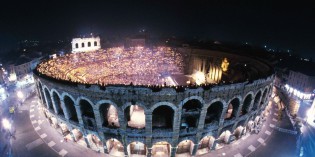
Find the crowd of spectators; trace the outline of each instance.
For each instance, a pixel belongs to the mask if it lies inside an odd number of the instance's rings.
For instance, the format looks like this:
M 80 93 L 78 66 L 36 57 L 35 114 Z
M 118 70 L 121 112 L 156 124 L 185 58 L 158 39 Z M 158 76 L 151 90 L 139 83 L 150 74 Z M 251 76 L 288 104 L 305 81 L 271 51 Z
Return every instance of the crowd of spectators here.
M 98 84 L 102 86 L 109 84 L 121 84 L 128 85 L 132 83 L 134 85 L 164 85 L 166 81 L 165 77 L 175 74 L 182 74 L 184 69 L 183 56 L 178 52 L 168 47 L 157 47 L 152 49 L 140 47 L 135 47 L 126 49 L 119 47 L 98 51 L 81 53 L 70 54 L 45 61 L 38 65 L 37 70 L 40 73 L 58 80 L 62 80 L 85 84 Z

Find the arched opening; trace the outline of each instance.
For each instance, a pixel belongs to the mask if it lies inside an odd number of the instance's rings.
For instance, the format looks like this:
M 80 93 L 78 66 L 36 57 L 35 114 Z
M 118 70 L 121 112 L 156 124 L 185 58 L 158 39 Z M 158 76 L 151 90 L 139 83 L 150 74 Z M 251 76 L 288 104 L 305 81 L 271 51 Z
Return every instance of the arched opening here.
M 194 143 L 190 140 L 185 140 L 181 142 L 177 145 L 176 155 L 174 156 L 185 156 L 183 155 L 191 156 L 193 151 L 194 145 Z
M 223 105 L 222 102 L 218 101 L 213 103 L 208 107 L 206 116 L 205 120 L 205 124 L 209 124 L 216 121 L 217 122 L 219 122 L 223 109 Z
M 154 109 L 152 115 L 152 127 L 155 128 L 159 128 L 172 129 L 173 124 L 173 120 L 174 112 L 172 108 L 168 106 L 164 105 L 163 105 Z
M 242 126 L 238 126 L 234 131 L 233 133 L 237 139 L 241 138 L 241 137 L 244 133 L 244 127 Z
M 249 120 L 247 124 L 247 129 L 249 133 L 253 131 L 254 127 L 254 121 L 250 120 Z
M 210 152 L 210 151 L 213 146 L 215 139 L 213 136 L 206 136 L 200 140 L 198 147 L 197 154 L 195 155 L 202 155 Z
M 231 132 L 228 130 L 224 131 L 220 134 L 220 135 L 218 139 L 219 143 L 220 143 L 219 147 L 225 144 L 228 144 L 229 143 L 229 139 L 231 135 Z
M 45 95 L 48 105 L 48 109 L 52 111 L 54 111 L 54 110 L 51 98 L 49 91 L 45 88 L 44 92 L 45 90 Z
M 134 157 L 132 156 L 136 157 L 143 156 L 145 157 L 147 152 L 147 150 L 146 145 L 140 142 L 134 142 L 130 143 L 127 147 L 128 154 L 130 157 Z
M 91 42 L 88 42 L 88 47 L 91 47 Z
M 115 156 L 120 157 L 118 156 L 122 156 L 126 155 L 124 153 L 124 147 L 122 143 L 116 139 L 114 138 L 110 138 L 112 139 L 107 140 L 106 144 L 108 153 L 111 156 Z
M 87 100 L 80 100 L 80 108 L 82 115 L 83 121 L 86 127 L 90 129 L 95 129 L 95 118 L 92 106 Z
M 51 125 L 56 129 L 59 127 L 57 119 L 53 116 L 51 116 L 50 119 Z
M 96 135 L 92 134 L 88 134 L 87 137 L 88 142 L 91 149 L 97 151 L 101 151 L 101 148 L 103 152 L 103 146 L 102 142 Z
M 169 157 L 171 154 L 171 144 L 167 143 L 169 142 L 164 141 L 162 142 L 158 142 L 153 145 L 152 149 L 151 153 L 152 151 L 152 156 L 155 157 Z
M 249 108 L 252 100 L 252 95 L 250 94 L 248 94 L 245 99 L 243 103 L 242 110 L 241 111 L 241 115 L 244 115 L 248 113 L 249 112 Z
M 60 99 L 57 93 L 55 92 L 53 92 L 53 98 L 57 112 L 57 114 L 63 117 L 64 117 L 63 108 L 62 108 Z
M 261 92 L 259 91 L 256 95 L 254 101 L 253 110 L 257 110 L 258 107 L 260 107 L 259 103 L 260 105 Z
M 94 41 L 94 46 L 97 46 L 98 45 L 96 41 Z
M 232 119 L 232 118 L 237 116 L 237 114 L 240 104 L 240 102 L 238 98 L 234 98 L 229 104 L 228 108 L 226 112 L 225 119 L 230 120 L 228 119 Z
M 67 113 L 68 111 L 69 120 L 78 123 L 78 119 L 76 110 L 74 105 L 74 101 L 68 96 L 64 96 L 64 102 Z
M 200 101 L 195 99 L 193 99 L 188 101 L 183 105 L 182 109 L 181 124 L 181 129 L 186 129 L 188 132 L 190 127 L 196 128 L 198 126 L 198 122 L 200 114 L 202 107 L 202 105 Z
M 81 46 L 82 48 L 86 46 L 85 45 L 84 43 L 81 43 Z
M 101 119 L 102 125 L 105 127 L 110 127 L 117 128 L 121 125 L 119 125 L 118 112 L 116 108 L 112 105 L 108 103 L 103 103 L 105 104 L 101 104 L 99 108 Z
M 81 145 L 86 147 L 87 146 L 82 133 L 81 131 L 77 129 L 73 129 L 72 132 L 73 135 L 76 142 L 77 143 Z
M 75 45 L 75 48 L 79 48 L 79 46 L 77 42 Z
M 128 127 L 141 129 L 144 128 L 145 128 L 145 116 L 144 109 L 138 105 L 129 105 L 125 110 L 125 116 L 128 122 Z
M 62 135 L 65 136 L 69 135 L 70 132 L 67 125 L 66 124 L 61 122 L 59 125 L 59 126 L 61 130 Z M 70 139 L 69 137 L 68 139 Z
M 261 101 L 261 105 L 265 103 L 267 95 L 267 89 L 265 89 L 263 93 Z

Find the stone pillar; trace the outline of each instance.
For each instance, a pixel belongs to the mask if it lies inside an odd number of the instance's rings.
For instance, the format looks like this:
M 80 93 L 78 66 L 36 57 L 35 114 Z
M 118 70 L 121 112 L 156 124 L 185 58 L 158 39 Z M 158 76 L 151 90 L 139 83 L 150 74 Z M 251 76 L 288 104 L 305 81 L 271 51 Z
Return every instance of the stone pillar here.
M 84 126 L 83 119 L 82 118 L 82 114 L 80 108 L 80 106 L 76 105 L 75 106 L 76 112 L 77 114 L 77 118 L 79 122 L 80 125 L 83 126 Z
M 54 110 L 54 112 L 57 116 L 58 112 L 58 111 L 55 101 L 51 95 L 50 93 L 49 97 L 52 99 L 50 99 Z
M 86 144 L 89 149 L 90 147 L 90 145 L 86 135 L 84 135 L 84 139 Z
M 126 157 L 128 157 L 129 153 L 128 155 L 128 147 L 127 149 L 128 144 L 125 143 L 125 140 L 123 146 L 124 144 L 124 153 Z
M 97 109 L 93 109 L 94 114 L 96 123 L 98 130 L 102 128 L 102 123 L 99 110 Z
M 145 113 L 145 124 L 146 122 L 145 128 L 146 138 L 145 143 L 147 147 L 151 147 L 152 143 L 151 144 L 152 140 L 152 112 L 148 111 L 150 112 Z
M 73 141 L 76 142 L 77 141 L 72 131 L 72 128 L 68 128 L 70 129 L 70 134 Z
M 62 110 L 64 114 L 66 119 L 69 120 L 69 113 L 66 107 L 65 106 L 64 100 L 65 99 L 61 98 L 60 99 Z
M 192 152 L 192 156 L 195 156 L 197 152 L 199 144 L 194 144 L 193 151 Z
M 176 109 L 178 110 L 174 112 L 173 128 L 172 141 L 171 145 L 173 146 L 177 146 L 178 142 L 179 133 L 180 131 L 181 115 L 181 111 L 180 109 Z M 173 155 L 173 152 L 172 153 Z
M 248 108 L 248 113 L 250 113 L 250 112 L 253 108 L 254 101 L 255 99 L 255 95 L 254 95 L 250 103 L 249 110 Z
M 118 112 L 118 116 L 119 120 L 118 118 L 120 127 L 122 130 L 126 130 L 127 125 L 125 124 L 128 122 L 125 122 L 124 113 Z
M 147 157 L 151 157 L 152 155 L 152 148 L 147 148 L 148 153 L 147 151 Z
M 175 157 L 177 149 L 177 147 L 171 147 L 171 157 Z
M 203 108 L 200 114 L 199 120 L 197 128 L 197 133 L 195 138 L 196 138 L 198 142 L 201 138 L 204 128 L 205 122 L 204 124 L 205 120 L 207 111 L 207 108 Z
M 225 118 L 224 120 L 226 112 L 228 108 L 228 106 L 223 105 L 225 106 L 222 110 L 222 112 L 220 116 L 219 125 L 219 127 L 222 127 L 224 123 Z
M 216 146 L 218 142 L 219 141 L 215 140 L 212 145 L 211 150 L 215 150 Z

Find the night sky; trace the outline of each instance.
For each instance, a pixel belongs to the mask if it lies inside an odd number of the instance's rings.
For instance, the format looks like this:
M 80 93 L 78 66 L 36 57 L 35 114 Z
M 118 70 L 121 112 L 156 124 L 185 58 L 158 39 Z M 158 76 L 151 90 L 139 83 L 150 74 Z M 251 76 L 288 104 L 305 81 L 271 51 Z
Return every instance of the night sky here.
M 188 2 L 184 1 L 170 1 L 172 2 L 157 0 L 135 1 L 108 1 L 110 2 L 84 0 L 86 1 L 54 1 L 50 2 L 46 1 L 31 2 L 33 1 L 8 2 L 12 4 L 2 4 L 0 11 L 0 50 L 14 42 L 22 39 L 51 40 L 70 38 L 89 33 L 101 34 L 107 36 L 123 36 L 136 33 L 144 27 L 152 35 L 173 36 L 189 38 L 211 39 L 215 40 L 245 43 L 246 42 L 257 45 L 266 45 L 271 48 L 289 49 L 301 54 L 305 57 L 315 57 L 315 4 L 311 1 L 277 1 L 276 3 L 271 0 L 235 0 L 231 2 L 227 0 L 197 1 Z

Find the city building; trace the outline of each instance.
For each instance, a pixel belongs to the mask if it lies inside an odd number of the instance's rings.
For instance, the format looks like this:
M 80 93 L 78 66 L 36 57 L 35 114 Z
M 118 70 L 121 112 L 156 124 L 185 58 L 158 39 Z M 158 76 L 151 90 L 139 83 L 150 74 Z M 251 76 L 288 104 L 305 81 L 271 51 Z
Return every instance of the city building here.
M 158 47 L 151 48 L 135 47 L 126 49 L 118 47 L 89 53 L 76 53 L 41 62 L 33 73 L 38 93 L 45 115 L 52 126 L 62 134 L 79 143 L 94 150 L 116 156 L 132 155 L 145 156 L 179 156 L 183 155 L 190 156 L 205 154 L 212 150 L 223 147 L 249 133 L 260 128 L 266 114 L 265 109 L 268 104 L 272 91 L 274 76 L 273 68 L 266 63 L 252 58 L 222 51 L 215 51 L 206 49 Z M 210 70 L 217 74 L 221 72 L 222 78 L 216 77 L 215 83 L 197 83 L 198 79 L 204 80 Z M 222 72 L 221 65 L 223 60 L 228 60 L 229 65 L 225 72 Z M 190 78 L 195 71 L 203 74 Z M 193 60 L 195 64 L 189 64 Z M 184 59 L 183 55 L 188 57 Z
M 73 38 L 71 43 L 72 47 L 72 53 L 85 52 L 93 51 L 98 50 L 101 48 L 100 39 L 100 37 L 87 37 L 85 38 Z
M 34 52 L 32 53 L 24 54 L 20 56 L 19 57 L 15 62 L 15 63 L 10 65 L 10 74 L 9 79 L 10 81 L 14 81 L 19 80 L 23 78 L 27 75 L 32 73 L 32 70 L 34 70 L 42 57 L 41 58 L 41 53 Z

